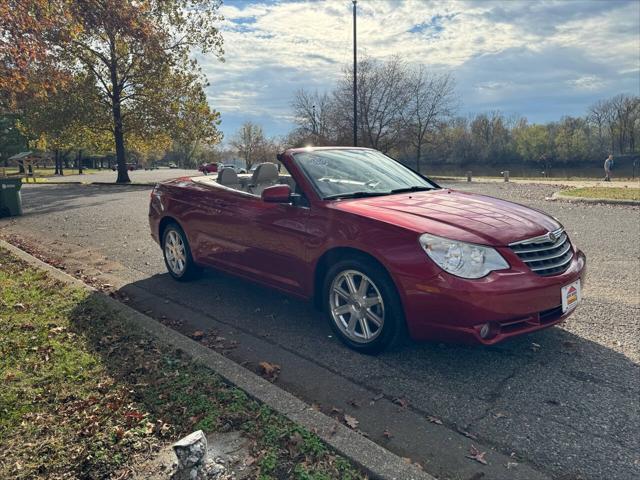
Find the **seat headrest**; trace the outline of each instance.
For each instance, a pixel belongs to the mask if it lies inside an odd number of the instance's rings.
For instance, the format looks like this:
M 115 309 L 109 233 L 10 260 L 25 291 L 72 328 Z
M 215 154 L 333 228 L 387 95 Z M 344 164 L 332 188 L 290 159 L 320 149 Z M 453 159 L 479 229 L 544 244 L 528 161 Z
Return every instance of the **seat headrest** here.
M 217 182 L 223 185 L 237 185 L 239 182 L 238 176 L 236 172 L 233 168 L 222 168 L 218 173 Z
M 276 163 L 266 162 L 258 165 L 252 176 L 252 184 L 256 185 L 257 184 L 264 183 L 273 182 L 277 181 L 279 177 L 279 172 Z

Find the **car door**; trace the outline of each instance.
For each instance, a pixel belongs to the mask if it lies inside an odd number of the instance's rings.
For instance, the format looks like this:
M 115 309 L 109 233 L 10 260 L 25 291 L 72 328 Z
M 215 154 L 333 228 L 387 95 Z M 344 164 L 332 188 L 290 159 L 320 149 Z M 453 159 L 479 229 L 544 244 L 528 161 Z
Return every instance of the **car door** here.
M 216 232 L 222 228 L 220 215 L 223 203 L 221 198 L 217 191 L 222 189 L 215 189 L 197 184 L 192 184 L 189 189 L 182 191 L 180 197 L 180 212 L 179 216 L 183 228 L 187 234 L 192 254 L 197 263 L 205 265 L 211 265 L 216 253 L 220 252 L 225 248 Z
M 195 255 L 198 262 L 220 268 L 293 293 L 303 295 L 306 290 L 306 252 L 308 207 L 285 204 L 275 204 L 263 202 L 261 198 L 243 191 L 212 187 L 200 187 L 196 200 L 198 214 L 193 216 L 190 223 L 194 232 Z
M 256 279 L 290 292 L 303 295 L 308 291 L 308 273 L 307 253 L 309 237 L 307 226 L 309 215 L 309 208 L 300 205 L 267 203 L 257 196 L 250 202 L 246 203 L 237 211 L 246 222 L 247 231 L 243 243 L 246 247 L 242 261 L 244 269 Z

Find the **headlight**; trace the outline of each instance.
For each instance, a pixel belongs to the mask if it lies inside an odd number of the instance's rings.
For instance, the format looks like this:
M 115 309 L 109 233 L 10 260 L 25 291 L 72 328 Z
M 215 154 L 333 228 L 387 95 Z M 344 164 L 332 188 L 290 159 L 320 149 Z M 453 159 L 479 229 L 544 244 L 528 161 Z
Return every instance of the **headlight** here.
M 510 266 L 494 248 L 447 239 L 428 234 L 422 234 L 419 239 L 421 245 L 429 257 L 440 267 L 447 272 L 462 278 L 477 279 L 485 276 L 492 271 L 506 269 Z

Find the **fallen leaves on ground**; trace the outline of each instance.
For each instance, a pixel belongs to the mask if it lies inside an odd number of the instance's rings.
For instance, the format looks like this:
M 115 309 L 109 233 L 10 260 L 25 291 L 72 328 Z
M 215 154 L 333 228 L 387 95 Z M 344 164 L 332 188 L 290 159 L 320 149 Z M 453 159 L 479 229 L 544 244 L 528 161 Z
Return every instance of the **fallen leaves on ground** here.
M 465 457 L 474 460 L 484 465 L 487 465 L 487 462 L 485 458 L 486 452 L 480 452 L 474 445 L 470 445 L 470 453 Z
M 394 399 L 393 398 L 393 403 L 400 406 L 402 408 L 406 408 L 409 404 L 409 403 L 406 399 L 399 397 Z
M 15 349 L 16 338 L 27 347 L 16 351 L 0 377 L 5 381 L 4 387 L 12 392 L 32 391 L 24 386 L 38 385 L 43 374 L 53 379 L 56 389 L 44 389 L 36 395 L 13 395 L 18 401 L 0 439 L 0 450 L 5 455 L 0 462 L 0 478 L 75 478 L 82 475 L 93 478 L 131 478 L 131 465 L 156 454 L 160 447 L 195 429 L 203 429 L 210 432 L 240 430 L 250 439 L 249 478 L 257 478 L 259 473 L 276 478 L 290 478 L 293 471 L 301 478 L 343 478 L 360 479 L 365 477 L 308 430 L 290 422 L 223 381 L 212 372 L 191 362 L 183 353 L 160 345 L 106 310 L 103 304 L 82 290 L 64 286 L 27 266 L 0 248 L 0 317 L 13 325 L 8 334 L 0 336 L 0 350 Z M 274 379 L 281 367 L 264 361 L 262 367 Z M 27 325 L 18 303 L 33 311 Z M 206 330 L 204 340 L 226 340 Z M 180 332 L 188 336 L 194 331 L 185 325 Z M 33 456 L 34 447 L 45 446 L 40 455 Z M 44 302 L 31 302 L 36 297 L 47 298 Z M 182 327 L 183 320 L 170 321 Z
M 290 455 L 293 459 L 298 456 L 304 443 L 304 439 L 299 432 L 295 432 L 288 438 L 287 447 Z
M 205 333 L 204 332 L 200 330 L 196 330 L 191 334 L 191 338 L 197 341 L 199 341 L 203 339 L 205 335 Z
M 352 429 L 357 429 L 359 425 L 359 421 L 354 417 L 347 414 L 345 414 L 344 417 L 344 421 L 346 425 Z
M 439 418 L 432 416 L 427 416 L 427 420 L 432 423 L 439 425 L 442 425 L 443 423 Z
M 67 330 L 67 328 L 63 326 L 55 326 L 49 329 L 49 333 L 54 334 L 58 334 L 63 332 Z
M 280 373 L 281 369 L 280 365 L 275 364 L 268 362 L 264 361 L 259 363 L 260 373 L 263 377 L 271 382 L 275 382 L 278 377 Z
M 475 440 L 477 440 L 477 436 L 465 430 L 459 429 L 458 431 L 464 435 L 466 437 Z
M 393 436 L 393 434 L 387 429 L 386 428 L 383 432 L 383 436 L 387 439 L 391 439 Z

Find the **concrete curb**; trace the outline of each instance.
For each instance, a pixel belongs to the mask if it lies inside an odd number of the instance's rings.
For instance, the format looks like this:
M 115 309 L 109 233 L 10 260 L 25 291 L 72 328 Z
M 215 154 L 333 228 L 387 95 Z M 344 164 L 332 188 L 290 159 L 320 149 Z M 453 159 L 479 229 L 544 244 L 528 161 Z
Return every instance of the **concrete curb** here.
M 586 197 L 577 197 L 565 195 L 560 192 L 555 192 L 548 200 L 555 200 L 579 203 L 605 204 L 614 205 L 623 205 L 640 206 L 640 201 L 636 200 L 612 199 L 590 198 Z
M 364 470 L 371 478 L 385 480 L 435 480 L 435 478 L 370 440 L 311 407 L 294 396 L 237 364 L 231 360 L 122 303 L 14 246 L 0 239 L 0 246 L 34 267 L 47 271 L 52 277 L 66 284 L 85 289 L 99 296 L 106 305 L 165 344 L 179 349 L 191 356 L 193 360 L 209 368 L 226 380 L 244 391 L 249 395 L 289 419 L 316 433 L 323 441 Z

